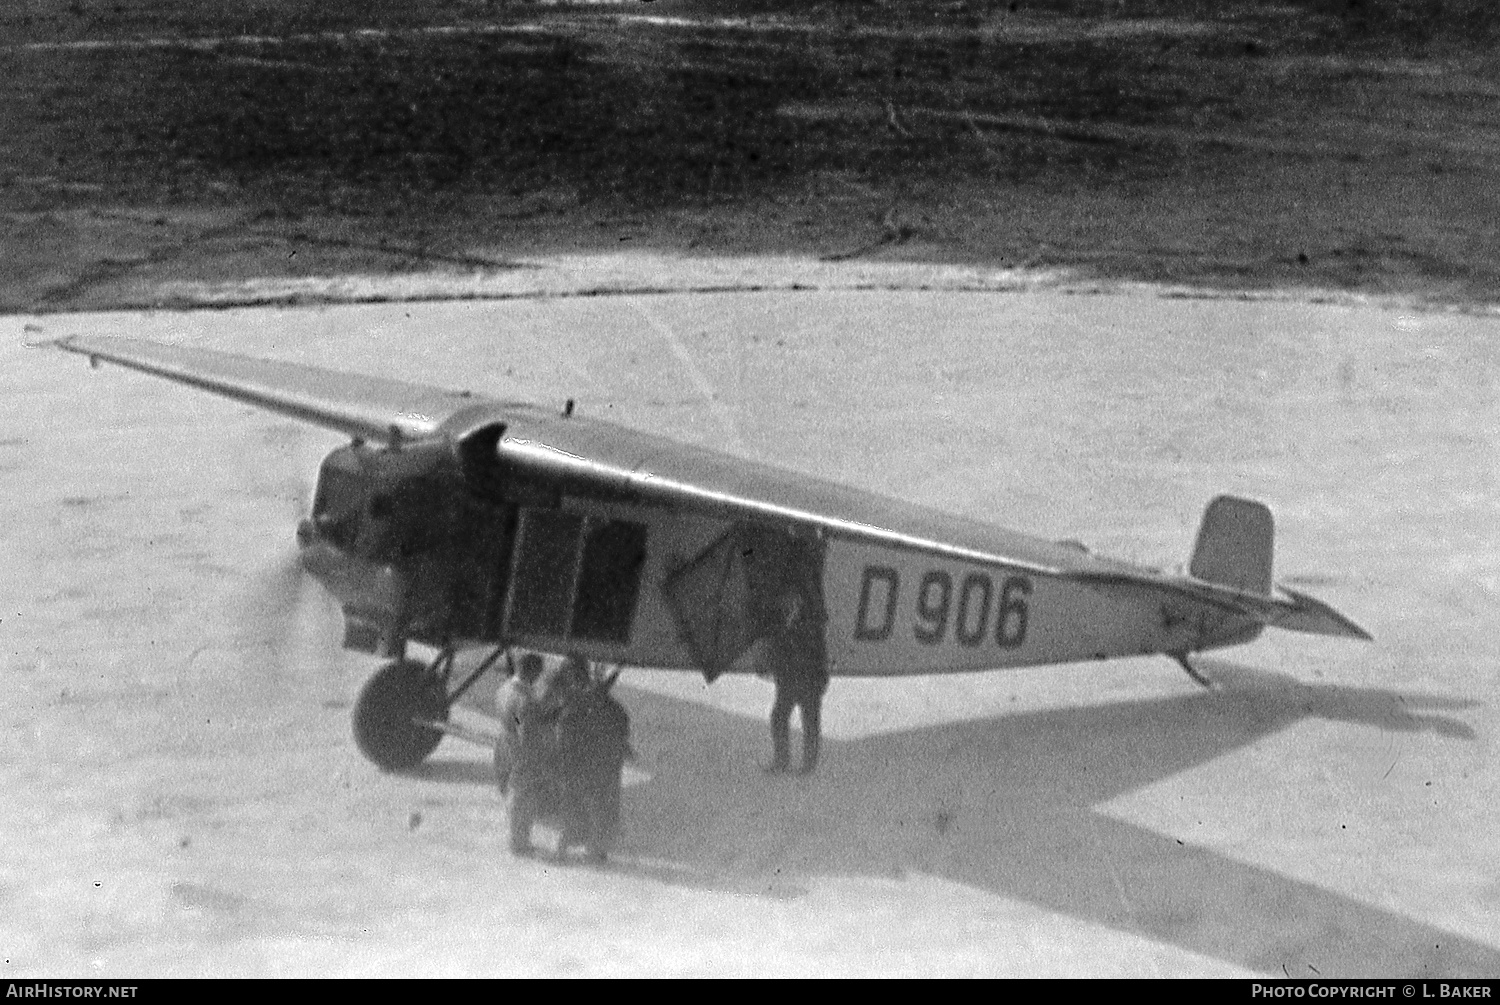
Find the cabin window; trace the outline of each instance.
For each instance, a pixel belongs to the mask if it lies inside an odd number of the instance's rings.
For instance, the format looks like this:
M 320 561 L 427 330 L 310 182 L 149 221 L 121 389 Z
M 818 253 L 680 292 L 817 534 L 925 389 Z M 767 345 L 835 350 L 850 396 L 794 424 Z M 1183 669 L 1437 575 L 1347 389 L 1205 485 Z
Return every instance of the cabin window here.
M 526 512 L 515 567 L 508 628 L 514 633 L 560 636 L 567 630 L 571 595 L 575 582 L 577 550 L 582 533 L 583 519 L 579 516 L 555 511 L 531 510 Z
M 591 518 L 550 510 L 524 510 L 513 570 L 506 632 L 514 636 L 533 636 L 628 644 L 646 557 L 647 525 L 637 522 Z
M 572 618 L 571 635 L 577 638 L 625 644 L 629 641 L 631 623 L 635 609 L 640 579 L 646 556 L 646 526 L 639 523 L 615 520 L 601 523 L 592 523 L 583 544 L 577 594 Z

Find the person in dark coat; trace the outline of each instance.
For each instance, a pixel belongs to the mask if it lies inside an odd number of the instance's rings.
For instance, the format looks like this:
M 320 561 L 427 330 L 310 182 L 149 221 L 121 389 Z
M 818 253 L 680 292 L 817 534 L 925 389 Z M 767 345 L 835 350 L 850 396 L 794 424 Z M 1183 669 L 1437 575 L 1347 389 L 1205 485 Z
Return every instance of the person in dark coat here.
M 600 863 L 607 857 L 618 831 L 623 766 L 631 751 L 629 740 L 630 725 L 627 711 L 609 692 L 615 678 L 590 682 L 581 690 L 574 692 L 561 710 L 557 725 L 558 771 L 561 787 L 562 831 L 557 852 L 560 857 L 573 845 L 583 845 L 590 859 Z
M 823 596 L 824 544 L 819 534 L 753 524 L 739 528 L 739 556 L 744 564 L 751 616 L 760 645 L 757 671 L 774 679 L 776 693 L 770 717 L 773 757 L 766 770 L 774 774 L 790 772 L 790 721 L 793 710 L 800 710 L 803 738 L 802 775 L 812 772 L 818 763 L 821 737 L 821 703 L 829 684 L 825 640 L 827 614 Z
M 790 722 L 793 709 L 800 710 L 803 743 L 800 774 L 810 774 L 818 764 L 821 741 L 821 703 L 829 685 L 829 675 L 826 668 L 823 620 L 808 613 L 806 599 L 793 591 L 783 598 L 784 617 L 779 629 L 768 636 L 762 658 L 767 661 L 775 686 L 775 697 L 770 715 L 773 758 L 766 770 L 774 774 L 790 772 Z

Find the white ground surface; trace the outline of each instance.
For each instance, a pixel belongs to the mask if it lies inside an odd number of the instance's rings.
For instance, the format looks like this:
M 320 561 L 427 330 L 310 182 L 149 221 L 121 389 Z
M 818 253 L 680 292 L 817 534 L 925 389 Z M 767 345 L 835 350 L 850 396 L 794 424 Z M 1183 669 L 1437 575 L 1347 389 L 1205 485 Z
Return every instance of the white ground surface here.
M 892 975 L 1500 975 L 1500 716 L 1494 698 L 1500 679 L 1500 320 L 1359 307 L 1048 292 L 775 292 L 0 318 L 0 569 L 0 793 L 0 975 Z M 575 397 L 582 411 L 1154 563 L 1184 560 L 1201 507 L 1220 490 L 1266 499 L 1279 517 L 1278 575 L 1334 603 L 1377 636 L 1369 645 L 1278 633 L 1204 664 L 1220 685 L 1204 692 L 1163 658 L 939 678 L 834 682 L 826 769 L 805 782 L 762 778 L 768 685 L 631 670 L 623 686 L 642 760 L 627 792 L 622 854 L 605 870 L 510 859 L 485 751 L 449 739 L 416 776 L 385 776 L 361 759 L 348 737 L 347 710 L 372 661 L 338 651 L 338 615 L 312 587 L 285 600 L 293 526 L 317 460 L 338 438 L 188 390 L 21 343 L 81 331 L 168 339 L 554 401 Z

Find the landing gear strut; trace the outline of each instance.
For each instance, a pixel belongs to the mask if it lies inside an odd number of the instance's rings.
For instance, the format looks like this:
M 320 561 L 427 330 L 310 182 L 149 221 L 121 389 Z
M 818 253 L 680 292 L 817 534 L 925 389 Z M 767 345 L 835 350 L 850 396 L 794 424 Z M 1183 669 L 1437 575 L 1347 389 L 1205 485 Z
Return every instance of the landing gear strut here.
M 448 685 L 454 669 L 454 650 L 445 647 L 430 664 L 404 659 L 387 663 L 367 681 L 353 709 L 353 731 L 357 746 L 368 759 L 385 771 L 407 770 L 420 764 L 437 746 L 446 732 L 458 730 L 448 725 L 450 706 L 499 659 L 504 649 L 499 647 L 451 692 Z
M 1212 681 L 1205 677 L 1194 668 L 1189 661 L 1187 653 L 1171 653 L 1170 655 L 1185 671 L 1194 681 L 1206 688 L 1212 687 Z

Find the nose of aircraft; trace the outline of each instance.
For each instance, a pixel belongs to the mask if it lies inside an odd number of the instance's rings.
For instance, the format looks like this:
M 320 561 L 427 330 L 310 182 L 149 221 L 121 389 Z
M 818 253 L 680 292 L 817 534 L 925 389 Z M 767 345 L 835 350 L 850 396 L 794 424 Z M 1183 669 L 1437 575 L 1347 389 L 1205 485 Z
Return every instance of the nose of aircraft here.
M 332 573 L 337 563 L 337 551 L 324 538 L 317 519 L 302 519 L 297 525 L 296 538 L 298 546 L 298 561 L 304 571 L 319 579 L 324 579 Z

